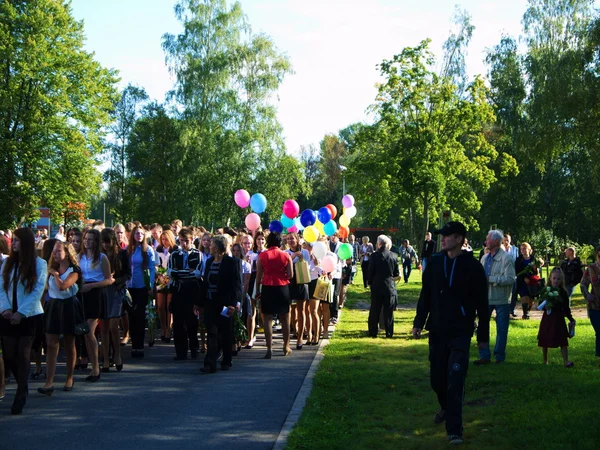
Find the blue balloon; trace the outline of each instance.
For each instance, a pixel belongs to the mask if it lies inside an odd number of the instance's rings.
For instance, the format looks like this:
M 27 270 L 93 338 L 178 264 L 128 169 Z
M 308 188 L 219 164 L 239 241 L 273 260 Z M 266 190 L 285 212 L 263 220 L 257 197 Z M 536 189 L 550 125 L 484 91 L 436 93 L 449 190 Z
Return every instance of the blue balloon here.
M 321 208 L 320 208 L 317 215 L 320 222 L 324 224 L 324 225 L 328 223 L 331 220 L 332 216 L 331 212 L 327 207 L 323 207 Z
M 253 195 L 252 196 L 250 200 L 250 206 L 253 212 L 259 214 L 263 213 L 266 209 L 267 205 L 267 200 L 265 196 L 262 194 L 258 193 Z
M 291 219 L 286 216 L 284 215 L 286 214 L 282 214 L 280 221 L 285 229 L 290 228 L 294 225 L 294 220 L 296 219 L 291 218 Z
M 284 227 L 282 223 L 279 221 L 275 220 L 270 222 L 269 227 L 268 227 L 270 232 L 275 232 L 279 233 L 283 232 Z
M 300 222 L 303 227 L 307 227 L 313 225 L 317 222 L 316 221 L 317 217 L 315 212 L 311 209 L 307 209 L 302 212 L 300 216 Z
M 333 220 L 331 220 L 325 224 L 324 225 L 324 229 L 325 233 L 327 236 L 331 236 L 336 233 L 337 229 L 337 225 L 335 221 Z
M 299 231 L 301 231 L 305 228 L 302 224 L 300 220 L 300 218 L 296 218 L 294 222 Z

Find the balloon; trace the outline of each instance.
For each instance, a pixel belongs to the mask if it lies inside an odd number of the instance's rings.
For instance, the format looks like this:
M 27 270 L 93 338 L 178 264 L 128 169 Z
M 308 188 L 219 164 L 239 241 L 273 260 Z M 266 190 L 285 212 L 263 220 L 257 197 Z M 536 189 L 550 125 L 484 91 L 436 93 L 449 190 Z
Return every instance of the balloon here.
M 271 221 L 268 228 L 269 228 L 269 231 L 274 232 L 280 233 L 283 231 L 284 227 L 282 223 L 280 221 L 274 220 L 275 221 Z
M 347 227 L 348 227 L 350 223 L 350 219 L 345 213 L 340 216 L 339 221 L 340 226 Z
M 322 260 L 326 255 L 328 251 L 327 245 L 326 243 L 321 241 L 318 241 L 313 244 L 312 251 L 312 252 L 316 257 L 317 259 Z
M 349 237 L 350 232 L 349 228 L 344 226 L 340 226 L 338 230 L 338 232 L 340 239 L 345 239 Z
M 285 215 L 289 218 L 293 219 L 294 218 L 299 214 L 299 206 L 298 204 L 295 200 L 289 199 L 284 202 L 282 210 L 284 214 Z
M 351 219 L 355 217 L 357 213 L 357 211 L 356 207 L 352 206 L 351 207 L 345 208 L 344 209 L 344 214 L 350 218 Z
M 300 231 L 304 230 L 305 227 L 302 224 L 300 218 L 296 218 L 294 222 L 295 222 L 295 225 L 298 229 Z
M 353 249 L 351 245 L 348 243 L 342 243 L 338 249 L 337 253 L 339 258 L 343 260 L 346 260 L 352 258 L 353 253 Z
M 334 220 L 337 215 L 337 209 L 334 204 L 329 204 L 325 206 L 330 210 L 331 214 L 331 218 Z
M 245 221 L 246 228 L 251 231 L 253 231 L 259 228 L 261 224 L 260 219 L 260 217 L 255 213 L 251 213 L 246 216 Z
M 315 242 L 318 238 L 319 237 L 319 233 L 318 229 L 314 226 L 310 225 L 312 226 L 307 226 L 303 232 L 303 237 L 307 242 L 311 243 Z
M 325 224 L 324 227 L 325 234 L 328 236 L 331 236 L 336 233 L 337 229 L 337 225 L 335 221 L 333 220 L 331 220 Z
M 333 272 L 337 263 L 337 258 L 331 255 L 327 255 L 322 259 L 321 264 L 321 268 L 326 272 Z
M 294 223 L 294 225 L 286 230 L 290 233 L 296 233 L 298 232 L 298 228 Z
M 321 223 L 325 224 L 331 220 L 332 216 L 332 214 L 330 210 L 326 207 L 321 207 L 323 208 L 320 208 L 317 214 L 318 219 Z
M 307 227 L 314 224 L 315 223 L 317 219 L 316 214 L 313 210 L 307 209 L 302 212 L 300 216 L 300 220 L 301 224 L 305 227 Z
M 250 195 L 246 190 L 242 189 L 235 191 L 234 198 L 235 202 L 238 207 L 244 208 L 248 207 L 250 203 Z
M 258 193 L 253 195 L 252 196 L 250 200 L 250 206 L 253 212 L 259 214 L 263 213 L 266 209 L 267 205 L 267 200 L 265 196 L 262 194 Z
M 294 219 L 292 218 L 287 217 L 285 214 L 282 214 L 280 220 L 284 228 L 287 228 L 285 229 L 292 227 L 294 224 Z
M 353 196 L 348 194 L 346 195 L 344 195 L 342 199 L 342 203 L 344 207 L 349 208 L 353 206 L 355 202 L 355 200 Z
M 324 224 L 322 223 L 317 219 L 317 220 L 314 225 L 317 229 L 321 235 L 323 235 L 325 234 L 324 229 Z

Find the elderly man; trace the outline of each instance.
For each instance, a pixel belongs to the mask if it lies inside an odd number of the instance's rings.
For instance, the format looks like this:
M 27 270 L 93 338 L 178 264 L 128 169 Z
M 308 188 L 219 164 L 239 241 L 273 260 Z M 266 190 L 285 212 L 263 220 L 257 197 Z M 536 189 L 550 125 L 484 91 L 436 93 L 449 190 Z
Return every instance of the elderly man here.
M 501 248 L 504 236 L 501 230 L 491 230 L 488 234 L 486 240 L 489 251 L 481 260 L 487 277 L 489 305 L 489 316 L 496 309 L 496 324 L 497 334 L 494 355 L 497 364 L 504 362 L 506 355 L 506 349 L 512 293 L 515 277 L 515 267 L 511 255 Z M 479 365 L 490 364 L 491 358 L 489 344 L 479 349 L 480 358 L 473 363 Z
M 384 235 L 380 235 L 377 239 L 377 251 L 372 254 L 368 269 L 368 278 L 371 289 L 371 305 L 368 320 L 369 335 L 374 338 L 377 337 L 379 320 L 382 308 L 385 325 L 386 338 L 393 337 L 394 322 L 393 315 L 393 310 L 396 303 L 397 293 L 395 282 L 400 279 L 399 267 L 397 257 L 390 252 L 391 244 L 390 238 Z

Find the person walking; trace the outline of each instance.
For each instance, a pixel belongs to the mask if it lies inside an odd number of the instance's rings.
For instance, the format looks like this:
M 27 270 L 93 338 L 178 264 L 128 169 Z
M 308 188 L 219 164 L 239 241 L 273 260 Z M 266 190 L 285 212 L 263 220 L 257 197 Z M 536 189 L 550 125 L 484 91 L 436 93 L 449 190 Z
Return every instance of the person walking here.
M 472 255 L 462 250 L 466 234 L 466 227 L 461 222 L 449 222 L 441 229 L 435 232 L 441 235 L 442 252 L 431 257 L 428 270 L 423 273 L 423 282 L 412 330 L 413 338 L 420 339 L 423 328 L 429 330 L 429 351 L 431 386 L 437 396 L 440 408 L 434 419 L 436 425 L 446 421 L 446 430 L 451 444 L 462 444 L 463 437 L 462 415 L 465 383 L 468 367 L 470 344 L 474 329 L 474 321 L 478 316 L 477 339 L 480 348 L 489 344 L 489 333 L 488 288 L 484 269 Z
M 400 257 L 402 261 L 404 280 L 405 283 L 408 283 L 412 268 L 412 264 L 413 258 L 418 266 L 418 257 L 413 247 L 410 244 L 408 239 L 404 239 L 400 248 Z
M 400 279 L 399 267 L 397 257 L 390 252 L 392 243 L 390 238 L 384 235 L 380 235 L 377 239 L 377 251 L 372 255 L 368 271 L 368 278 L 371 289 L 371 304 L 368 319 L 368 324 L 369 336 L 374 338 L 377 337 L 380 316 L 382 309 L 385 325 L 386 338 L 393 338 L 394 324 L 393 311 L 397 301 L 397 292 L 395 282 Z
M 422 271 L 424 272 L 426 268 L 428 261 L 431 257 L 435 251 L 436 241 L 432 240 L 432 234 L 428 231 L 425 235 L 425 239 L 423 243 L 421 254 L 421 259 Z
M 575 286 L 579 284 L 583 276 L 583 270 L 580 258 L 576 256 L 576 249 L 573 247 L 568 247 L 565 251 L 566 258 L 561 262 L 560 267 L 565 276 L 565 288 L 570 298 L 572 296 Z
M 490 252 L 483 256 L 481 263 L 484 268 L 487 277 L 489 306 L 489 317 L 496 310 L 496 326 L 497 334 L 494 355 L 496 363 L 503 363 L 506 357 L 506 349 L 510 317 L 511 300 L 513 287 L 515 280 L 515 272 L 514 263 L 510 254 L 500 247 L 504 237 L 501 230 L 491 230 L 488 234 L 486 240 Z M 474 361 L 474 365 L 483 365 L 491 363 L 491 356 L 489 346 L 479 349 L 479 359 Z

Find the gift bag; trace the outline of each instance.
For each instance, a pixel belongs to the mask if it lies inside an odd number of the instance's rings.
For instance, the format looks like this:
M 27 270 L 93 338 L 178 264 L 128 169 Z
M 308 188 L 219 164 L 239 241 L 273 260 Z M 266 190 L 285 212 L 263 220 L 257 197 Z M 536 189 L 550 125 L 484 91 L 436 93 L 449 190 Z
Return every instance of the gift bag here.
M 330 280 L 325 277 L 321 277 L 317 279 L 317 283 L 315 288 L 314 297 L 315 298 L 325 302 L 330 302 L 329 295 L 329 291 L 332 284 L 331 280 Z
M 299 259 L 294 265 L 294 270 L 297 284 L 307 284 L 311 281 L 309 264 L 303 258 L 299 258 Z

